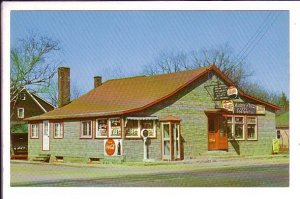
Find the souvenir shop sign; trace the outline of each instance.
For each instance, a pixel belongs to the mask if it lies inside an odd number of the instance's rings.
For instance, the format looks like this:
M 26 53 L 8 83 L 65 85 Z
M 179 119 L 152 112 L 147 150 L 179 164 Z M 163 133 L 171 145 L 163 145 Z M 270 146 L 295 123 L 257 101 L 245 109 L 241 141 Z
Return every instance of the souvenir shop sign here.
M 248 103 L 240 102 L 235 102 L 234 105 L 234 113 L 239 114 L 256 114 L 256 105 Z
M 216 100 L 216 101 L 228 99 L 227 92 L 228 87 L 225 85 L 216 85 L 218 86 L 214 86 L 213 89 L 214 100 Z
M 262 105 L 257 105 L 248 103 L 240 102 L 234 102 L 234 113 L 239 114 L 265 114 L 265 107 Z

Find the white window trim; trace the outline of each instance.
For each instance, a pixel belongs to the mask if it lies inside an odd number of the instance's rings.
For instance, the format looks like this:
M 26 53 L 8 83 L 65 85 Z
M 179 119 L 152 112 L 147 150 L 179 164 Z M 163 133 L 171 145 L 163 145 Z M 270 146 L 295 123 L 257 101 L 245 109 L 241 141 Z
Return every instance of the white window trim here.
M 232 117 L 232 123 L 228 123 L 232 125 L 233 138 L 228 138 L 228 140 L 232 140 L 245 141 L 247 140 L 252 141 L 257 141 L 258 139 L 258 120 L 257 116 L 250 116 L 230 115 L 226 115 L 226 117 Z M 245 118 L 243 120 L 243 139 L 235 137 L 235 126 L 236 122 L 235 121 L 235 117 L 241 117 Z M 256 124 L 255 133 L 256 137 L 254 138 L 248 138 L 248 131 L 247 127 L 248 123 L 247 122 L 247 118 L 251 118 L 251 117 L 256 119 L 256 121 L 255 126 Z M 246 134 L 246 130 L 247 132 L 247 137 Z M 238 122 L 237 124 L 239 124 Z
M 245 137 L 245 123 L 246 125 L 245 120 L 245 116 L 234 116 L 233 120 L 234 119 L 233 123 L 234 121 L 234 139 L 237 140 L 246 140 Z M 238 124 L 243 124 L 243 128 L 241 129 L 243 129 L 243 133 L 241 134 L 243 134 L 243 138 L 236 138 L 235 125 Z M 235 118 L 237 117 L 242 117 L 243 119 L 243 123 L 236 123 Z
M 30 129 L 31 130 L 30 135 L 31 135 L 30 138 L 33 139 L 39 138 L 39 124 L 31 124 Z M 33 137 L 33 130 L 32 126 L 35 126 L 36 128 L 36 133 Z
M 126 132 L 126 126 L 125 126 L 124 130 L 125 129 L 126 138 L 140 138 L 141 136 L 141 124 L 140 120 L 136 120 L 138 121 L 138 126 L 137 131 L 138 129 L 138 135 L 134 136 L 136 135 L 130 136 L 131 135 L 128 136 Z M 137 121 L 135 120 L 130 120 L 133 121 Z M 127 125 L 128 122 L 126 122 L 126 125 Z
M 25 114 L 25 112 L 24 108 L 18 108 L 17 112 L 18 111 L 17 113 L 18 115 L 18 118 L 24 118 Z M 24 115 L 20 116 L 20 110 L 22 110 L 23 114 Z
M 81 121 L 81 138 L 92 138 L 93 133 L 92 122 L 91 120 L 86 120 L 88 121 Z M 91 130 L 91 135 L 83 135 L 83 123 L 89 123 L 90 125 L 89 126 L 91 127 L 89 127 Z
M 246 126 L 245 124 L 247 131 L 247 140 L 254 141 L 258 140 L 258 118 L 255 116 L 246 116 Z M 255 123 L 255 138 L 250 138 L 249 140 L 248 135 L 248 127 L 247 118 L 252 118 L 250 117 L 255 118 L 256 122 Z M 252 124 L 254 123 L 250 123 L 248 124 Z
M 108 119 L 106 118 L 98 118 L 100 119 L 96 119 L 96 127 L 95 138 L 107 138 L 109 133 L 109 126 L 107 126 L 107 135 L 105 136 L 100 136 L 102 135 L 98 136 L 97 137 L 98 127 L 98 121 L 101 120 L 107 120 L 108 123 Z
M 63 123 L 57 122 L 53 124 L 53 128 L 54 130 L 53 135 L 54 133 L 54 138 L 63 138 Z M 56 131 L 56 125 L 59 124 L 60 126 L 60 130 L 59 135 L 61 136 L 57 136 L 55 135 Z
M 111 138 L 121 138 L 122 136 L 122 122 L 121 118 L 109 118 L 109 128 L 108 137 Z M 115 119 L 119 119 L 120 121 L 120 132 L 119 136 L 115 136 L 111 135 L 112 131 L 111 123 L 112 122 L 110 121 Z

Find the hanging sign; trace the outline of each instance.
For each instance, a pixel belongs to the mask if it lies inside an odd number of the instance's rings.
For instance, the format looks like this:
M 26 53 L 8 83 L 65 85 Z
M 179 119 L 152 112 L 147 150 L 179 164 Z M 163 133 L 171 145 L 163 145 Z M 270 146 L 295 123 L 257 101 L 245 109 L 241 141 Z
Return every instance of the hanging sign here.
M 218 101 L 221 100 L 228 99 L 227 92 L 227 88 L 229 88 L 225 85 L 218 85 L 213 87 L 214 100 Z
M 234 102 L 234 113 L 237 114 L 256 114 L 256 105 L 248 103 L 240 102 Z
M 232 99 L 236 99 L 238 96 L 238 91 L 236 87 L 234 86 L 230 86 L 227 90 L 227 96 Z
M 222 108 L 227 110 L 228 111 L 233 112 L 234 108 L 234 104 L 233 100 L 223 100 L 222 103 Z

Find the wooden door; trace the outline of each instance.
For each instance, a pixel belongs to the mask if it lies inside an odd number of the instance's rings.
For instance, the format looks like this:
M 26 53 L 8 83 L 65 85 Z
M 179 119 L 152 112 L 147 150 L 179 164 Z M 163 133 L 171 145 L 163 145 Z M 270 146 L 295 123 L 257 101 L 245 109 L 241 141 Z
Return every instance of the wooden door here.
M 225 118 L 220 115 L 212 115 L 208 116 L 208 150 L 227 150 L 228 148 L 228 139 L 226 127 L 226 122 Z

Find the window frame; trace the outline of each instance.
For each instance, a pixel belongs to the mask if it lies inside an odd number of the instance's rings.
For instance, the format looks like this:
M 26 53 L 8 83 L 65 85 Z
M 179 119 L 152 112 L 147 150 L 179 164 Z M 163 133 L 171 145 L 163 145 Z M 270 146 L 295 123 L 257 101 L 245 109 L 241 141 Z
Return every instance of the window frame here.
M 93 137 L 93 124 L 92 120 L 85 120 L 81 121 L 80 136 L 81 139 L 92 139 Z M 89 135 L 83 135 L 83 127 L 84 123 L 90 123 L 90 128 L 91 134 Z
M 54 122 L 52 126 L 53 126 L 53 138 L 56 139 L 63 139 L 64 137 L 64 123 L 62 122 Z M 60 137 L 56 136 L 55 137 L 56 124 L 59 124 L 60 126 L 60 130 L 61 132 L 60 131 L 61 136 Z
M 126 125 L 124 125 L 125 137 L 128 138 L 140 138 L 141 136 L 141 125 L 140 120 L 127 120 Z M 127 135 L 127 129 L 126 129 L 128 121 L 137 121 L 138 122 L 138 126 L 137 131 L 138 131 L 138 135 Z
M 21 119 L 25 117 L 25 109 L 23 108 L 18 108 L 17 111 L 18 118 L 21 118 Z M 20 114 L 20 110 L 24 111 L 23 112 L 23 116 L 21 117 L 20 116 L 19 112 Z
M 96 124 L 95 125 L 95 139 L 104 138 L 108 138 L 109 132 L 109 124 L 108 120 L 110 119 L 107 118 L 99 118 L 95 120 Z M 107 129 L 106 130 L 106 136 L 100 136 L 102 135 L 97 136 L 98 128 L 98 120 L 106 120 Z
M 231 124 L 232 130 L 232 138 L 229 138 L 229 136 L 228 136 L 228 140 L 248 141 L 257 141 L 258 139 L 258 117 L 255 115 L 227 115 L 223 116 L 226 118 L 227 125 L 230 124 Z M 255 118 L 255 131 L 255 135 L 256 137 L 252 139 L 251 137 L 249 140 L 248 135 L 248 125 L 247 118 Z M 235 125 L 238 124 L 243 124 L 243 138 L 236 138 Z M 235 118 L 238 117 L 243 117 L 243 123 L 236 123 Z M 232 118 L 232 122 L 230 123 L 229 124 L 227 118 L 230 117 Z M 254 123 L 250 123 L 250 124 L 254 124 Z M 228 131 L 227 133 L 229 133 Z
M 246 125 L 245 129 L 246 127 L 247 136 L 247 140 L 252 141 L 257 141 L 258 139 L 258 117 L 256 116 L 246 116 L 246 122 L 245 120 Z M 255 124 L 255 138 L 250 138 L 249 140 L 248 133 L 248 124 Z M 247 119 L 249 118 L 255 118 L 255 123 L 248 123 Z
M 246 140 L 246 136 L 244 135 L 246 135 L 245 128 L 245 116 L 243 116 L 237 115 L 239 116 L 234 116 L 234 121 L 233 119 L 234 125 L 234 139 L 237 140 Z M 242 123 L 242 131 L 243 129 L 242 133 L 243 137 L 241 138 L 236 138 L 236 129 L 235 131 L 236 124 L 241 125 Z M 243 122 L 236 122 L 235 118 L 243 118 Z
M 30 139 L 39 139 L 39 123 L 31 123 L 30 126 Z M 33 136 L 32 131 L 33 133 L 33 128 L 32 127 L 33 125 L 36 126 L 36 131 L 37 129 L 36 136 Z
M 108 121 L 109 124 L 108 129 L 109 129 L 108 133 L 108 137 L 111 138 L 122 138 L 122 119 L 120 117 L 117 117 L 113 118 L 109 118 Z M 115 120 L 118 119 L 120 120 L 120 131 L 119 135 L 115 136 L 116 135 L 111 135 L 112 129 L 111 124 L 111 120 Z

